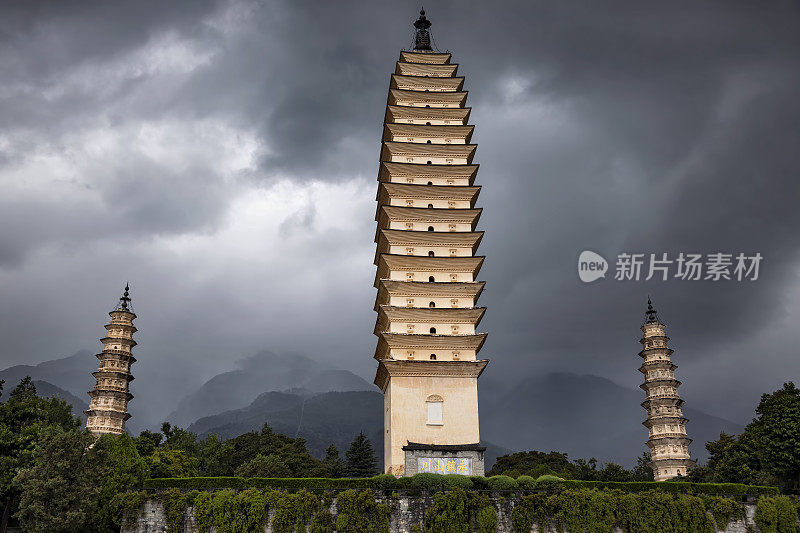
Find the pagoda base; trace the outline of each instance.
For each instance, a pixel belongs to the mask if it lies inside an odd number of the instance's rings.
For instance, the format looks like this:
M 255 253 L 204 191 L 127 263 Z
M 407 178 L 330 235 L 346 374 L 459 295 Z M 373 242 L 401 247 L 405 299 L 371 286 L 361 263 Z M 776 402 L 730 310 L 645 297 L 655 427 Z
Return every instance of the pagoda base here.
M 405 456 L 404 476 L 412 476 L 419 473 L 454 474 L 469 476 L 484 476 L 484 458 L 486 447 L 476 444 L 444 445 L 413 443 L 409 442 L 402 448 Z

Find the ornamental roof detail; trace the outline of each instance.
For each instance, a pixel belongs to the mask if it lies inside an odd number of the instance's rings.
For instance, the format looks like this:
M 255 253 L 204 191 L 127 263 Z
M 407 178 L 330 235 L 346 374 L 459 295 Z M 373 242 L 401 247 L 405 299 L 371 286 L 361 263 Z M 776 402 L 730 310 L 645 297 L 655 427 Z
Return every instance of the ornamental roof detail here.
M 379 315 L 391 321 L 454 323 L 465 323 L 477 326 L 481 320 L 485 312 L 486 308 L 482 307 L 460 308 L 421 308 L 386 306 L 380 306 L 378 311 Z
M 381 280 L 379 286 L 379 294 L 384 291 L 387 295 L 396 296 L 423 296 L 457 298 L 475 298 L 479 296 L 484 288 L 485 281 L 471 282 L 434 283 L 424 282 L 415 282 L 388 280 Z
M 413 63 L 397 61 L 395 73 L 401 75 L 425 77 L 452 77 L 456 76 L 458 68 L 458 63 L 438 64 L 433 64 Z
M 417 107 L 425 107 L 430 104 L 433 109 L 434 104 L 449 107 L 463 108 L 467 98 L 467 91 L 452 92 L 430 91 L 418 91 L 399 89 L 389 89 L 389 105 L 401 105 Z
M 463 378 L 478 378 L 488 364 L 488 360 L 466 361 L 428 361 L 424 360 L 414 361 L 385 359 L 379 361 L 379 366 L 374 383 L 385 392 L 388 383 L 391 376 L 423 377 L 428 376 Z
M 467 163 L 471 163 L 477 147 L 475 144 L 430 144 L 403 142 L 384 141 L 381 156 L 382 160 L 388 160 L 395 156 L 405 156 L 424 157 L 422 156 L 453 158 L 467 158 Z
M 395 349 L 420 348 L 439 349 L 466 349 L 479 351 L 483 345 L 488 334 L 484 333 L 472 335 L 422 335 L 381 332 L 379 336 L 378 349 L 376 353 L 376 358 L 381 359 L 388 358 L 388 349 Z M 383 355 L 387 357 L 378 357 L 378 355 Z
M 379 181 L 388 182 L 393 181 L 392 178 L 404 179 L 409 178 L 444 178 L 469 179 L 472 184 L 479 168 L 478 164 L 464 165 L 426 165 L 410 163 L 390 162 L 382 162 L 378 179 Z
M 475 276 L 480 269 L 484 260 L 484 256 L 462 257 L 438 257 L 390 254 L 381 254 L 379 259 L 378 272 L 387 274 L 391 271 L 435 271 L 459 273 L 469 273 Z M 388 275 L 379 277 L 379 279 L 389 279 Z
M 452 55 L 451 53 L 414 52 L 402 51 L 400 54 L 400 61 L 411 63 L 445 64 L 449 63 Z
M 393 230 L 384 229 L 379 232 L 378 247 L 390 245 L 429 246 L 454 246 L 463 247 L 468 246 L 474 249 L 478 246 L 484 234 L 484 231 L 472 232 L 437 232 Z
M 432 77 L 410 76 L 397 74 L 392 74 L 390 82 L 390 88 L 417 91 L 428 91 L 435 92 L 450 91 L 448 92 L 460 91 L 463 87 L 464 81 L 464 77 Z
M 472 206 L 480 191 L 480 186 L 448 186 L 415 184 L 387 183 L 384 182 L 379 184 L 379 191 L 376 198 L 380 203 L 383 200 L 388 200 L 381 203 L 388 203 L 389 198 L 417 199 L 436 199 L 469 201 Z
M 386 122 L 400 122 L 404 120 L 447 120 L 462 124 L 466 124 L 472 108 L 466 107 L 451 107 L 447 108 L 443 107 L 416 107 L 393 105 L 390 104 L 387 108 L 386 117 Z
M 388 229 L 388 224 L 384 225 L 384 223 L 392 220 L 426 223 L 446 222 L 471 224 L 474 229 L 482 212 L 482 208 L 470 209 L 454 209 L 422 208 L 395 206 L 384 205 L 380 207 L 379 226 L 383 229 Z
M 393 137 L 443 138 L 463 139 L 468 143 L 474 130 L 474 125 L 426 125 L 395 123 L 390 123 L 385 125 L 383 141 L 391 141 Z

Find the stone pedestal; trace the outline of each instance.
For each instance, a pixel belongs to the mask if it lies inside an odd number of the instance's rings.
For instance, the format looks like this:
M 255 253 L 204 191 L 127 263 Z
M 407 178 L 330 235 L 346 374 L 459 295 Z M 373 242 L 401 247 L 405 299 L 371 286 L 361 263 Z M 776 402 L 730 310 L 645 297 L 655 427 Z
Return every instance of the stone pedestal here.
M 405 456 L 405 476 L 412 476 L 419 473 L 454 474 L 470 476 L 484 476 L 484 456 L 486 448 L 477 444 L 451 445 L 442 445 L 413 443 L 409 442 L 403 449 Z

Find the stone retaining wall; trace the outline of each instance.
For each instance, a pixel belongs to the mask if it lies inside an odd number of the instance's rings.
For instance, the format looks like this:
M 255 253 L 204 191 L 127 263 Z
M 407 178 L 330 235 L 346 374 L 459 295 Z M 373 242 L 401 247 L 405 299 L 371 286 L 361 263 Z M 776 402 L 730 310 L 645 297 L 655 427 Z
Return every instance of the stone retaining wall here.
M 390 520 L 390 530 L 394 533 L 419 533 L 426 509 L 433 505 L 432 497 L 413 498 L 402 497 L 394 500 L 393 510 Z M 155 500 L 146 500 L 143 505 L 137 521 L 122 528 L 121 533 L 167 533 L 166 518 L 162 504 Z M 511 514 L 514 504 L 514 499 L 492 498 L 498 517 L 497 533 L 514 533 L 511 520 Z M 756 507 L 755 503 L 744 503 L 746 518 L 730 523 L 724 533 L 759 533 L 754 521 Z M 193 507 L 188 507 L 182 533 L 198 533 L 194 520 Z M 272 533 L 271 525 L 273 516 L 271 511 L 264 533 Z M 534 525 L 530 533 L 557 533 L 550 530 L 542 532 Z M 335 518 L 336 512 L 336 503 L 334 500 L 330 510 Z M 626 533 L 616 528 L 613 533 Z M 212 525 L 211 533 L 217 533 Z

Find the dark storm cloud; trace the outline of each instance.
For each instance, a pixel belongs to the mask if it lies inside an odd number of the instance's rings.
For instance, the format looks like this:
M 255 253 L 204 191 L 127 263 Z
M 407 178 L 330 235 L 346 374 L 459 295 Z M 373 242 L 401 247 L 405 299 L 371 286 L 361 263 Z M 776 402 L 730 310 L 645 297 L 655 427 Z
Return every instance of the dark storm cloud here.
M 46 359 L 91 345 L 103 314 L 92 281 L 116 288 L 121 276 L 136 276 L 141 306 L 152 353 L 138 364 L 157 359 L 162 372 L 179 372 L 183 360 L 192 359 L 195 379 L 232 366 L 235 359 L 264 349 L 297 351 L 334 361 L 371 379 L 373 207 L 353 198 L 373 195 L 388 77 L 400 48 L 408 46 L 416 4 L 389 2 L 229 2 L 5 4 L 0 19 L 0 179 L 7 194 L 0 196 L 1 356 L 7 363 Z M 481 170 L 485 266 L 489 370 L 492 379 L 557 370 L 593 372 L 632 386 L 638 384 L 638 327 L 648 292 L 668 323 L 689 402 L 744 422 L 758 394 L 800 374 L 790 334 L 798 312 L 798 183 L 800 14 L 795 3 L 688 2 L 442 2 L 427 6 L 437 46 L 452 50 L 467 83 Z M 761 252 L 765 259 L 758 282 L 616 282 L 611 277 L 586 286 L 576 276 L 576 258 L 584 248 L 597 251 L 613 262 L 619 252 Z M 268 222 L 279 229 L 272 238 L 254 228 L 211 240 L 246 212 L 239 199 L 250 190 L 283 191 L 290 209 Z M 46 286 L 50 277 L 81 301 L 67 325 L 30 293 Z M 264 260 L 248 269 L 247 258 L 224 257 L 230 240 L 256 244 L 269 241 Z M 334 215 L 328 204 L 337 187 L 346 187 L 334 198 L 360 207 Z M 52 339 L 25 341 L 43 322 L 52 325 Z M 318 181 L 332 188 L 305 197 Z M 354 178 L 367 192 L 346 189 Z M 340 216 L 342 227 L 325 227 Z M 185 309 L 203 309 L 203 319 Z

